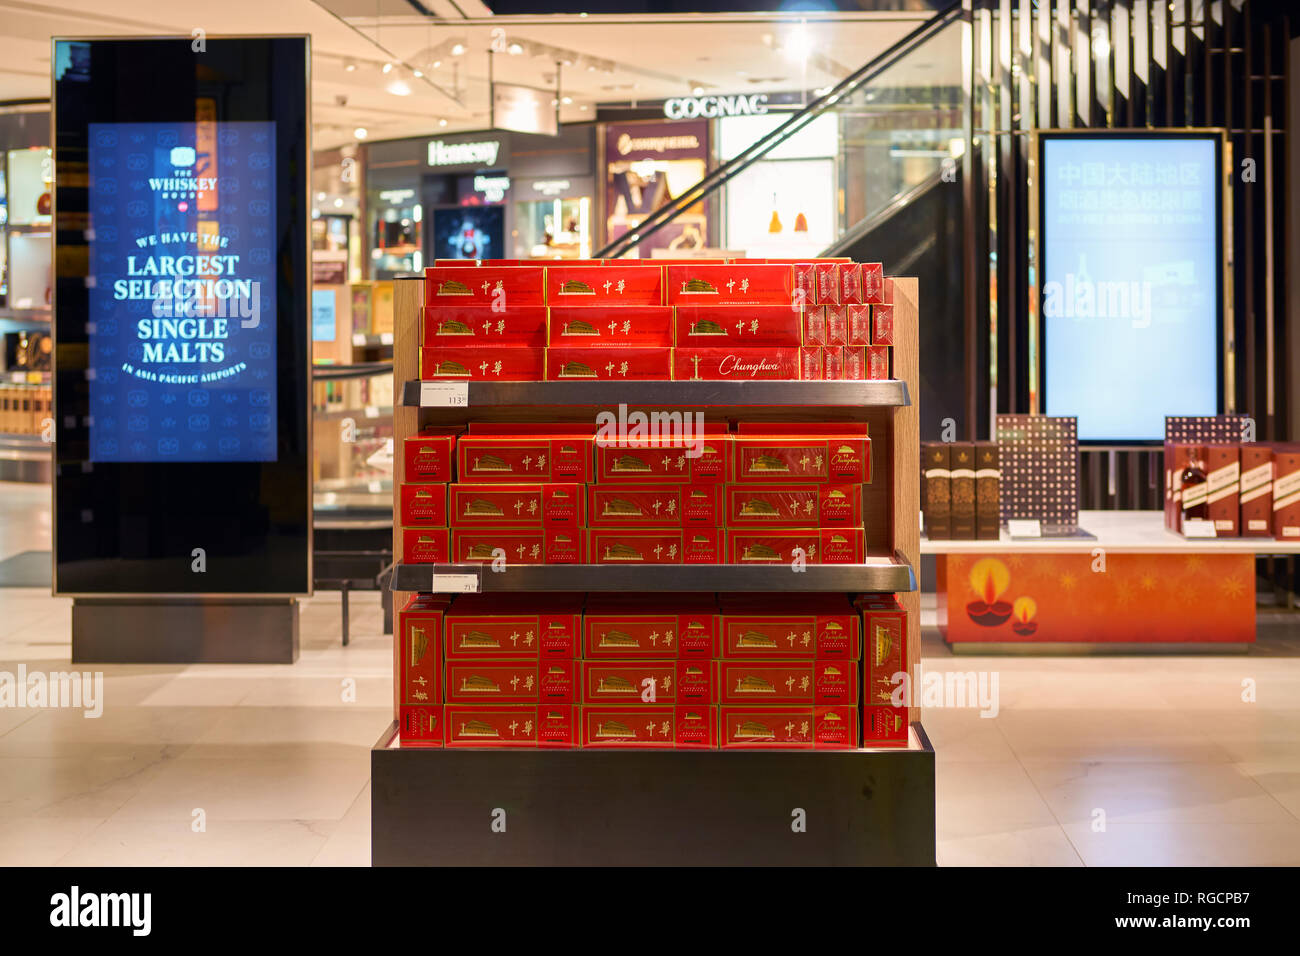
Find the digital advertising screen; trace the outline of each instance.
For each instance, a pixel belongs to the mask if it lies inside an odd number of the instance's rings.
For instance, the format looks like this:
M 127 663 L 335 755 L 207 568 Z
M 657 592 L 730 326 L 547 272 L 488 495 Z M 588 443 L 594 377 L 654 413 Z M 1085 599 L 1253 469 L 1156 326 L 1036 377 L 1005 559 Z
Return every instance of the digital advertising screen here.
M 441 259 L 471 259 L 504 258 L 504 206 L 468 206 L 433 210 L 433 257 Z
M 1221 139 L 1218 133 L 1171 134 L 1118 132 L 1107 134 L 1038 134 L 1040 293 L 1043 409 L 1050 416 L 1077 416 L 1079 440 L 1099 442 L 1162 441 L 1166 415 L 1213 415 L 1222 410 L 1222 284 Z

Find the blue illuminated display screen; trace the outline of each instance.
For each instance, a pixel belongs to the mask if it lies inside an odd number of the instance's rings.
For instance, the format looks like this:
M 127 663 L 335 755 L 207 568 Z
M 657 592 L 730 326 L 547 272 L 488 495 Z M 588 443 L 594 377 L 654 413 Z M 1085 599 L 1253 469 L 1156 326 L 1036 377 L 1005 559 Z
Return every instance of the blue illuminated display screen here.
M 1043 407 L 1050 416 L 1077 416 L 1079 438 L 1097 441 L 1161 441 L 1166 415 L 1214 415 L 1220 410 L 1219 383 L 1221 256 L 1218 215 L 1221 186 L 1217 172 L 1217 140 L 1206 137 L 1103 137 L 1066 135 L 1044 138 L 1041 145 L 1041 308 L 1043 335 Z
M 275 123 L 246 121 L 89 124 L 90 216 L 88 317 L 90 417 L 89 444 L 91 462 L 269 462 L 277 459 L 275 270 Z

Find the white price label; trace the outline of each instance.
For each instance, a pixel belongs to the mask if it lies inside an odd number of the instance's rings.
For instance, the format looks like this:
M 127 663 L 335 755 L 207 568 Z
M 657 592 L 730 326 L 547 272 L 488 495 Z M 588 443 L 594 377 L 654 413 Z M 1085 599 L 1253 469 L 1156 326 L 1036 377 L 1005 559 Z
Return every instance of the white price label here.
M 1011 538 L 1042 538 L 1041 524 L 1039 519 L 1008 519 L 1008 533 Z
M 364 407 L 364 414 L 366 418 L 371 419 L 378 418 L 380 414 L 378 406 L 369 405 Z
M 370 493 L 375 494 L 381 493 L 383 489 L 381 481 L 373 480 L 368 483 L 368 489 Z
M 366 343 L 366 336 L 361 333 L 354 333 L 352 337 L 352 344 L 357 347 L 363 347 Z
M 1183 536 L 1189 538 L 1213 538 L 1217 537 L 1213 522 L 1205 519 L 1188 519 L 1183 521 Z
M 470 573 L 432 573 L 431 590 L 436 593 L 479 593 L 479 580 L 478 575 Z
M 381 345 L 393 345 L 394 341 L 394 335 L 390 332 L 386 332 L 379 335 Z
M 437 382 L 423 381 L 421 385 L 420 406 L 425 407 L 450 407 L 459 408 L 468 407 L 468 382 Z

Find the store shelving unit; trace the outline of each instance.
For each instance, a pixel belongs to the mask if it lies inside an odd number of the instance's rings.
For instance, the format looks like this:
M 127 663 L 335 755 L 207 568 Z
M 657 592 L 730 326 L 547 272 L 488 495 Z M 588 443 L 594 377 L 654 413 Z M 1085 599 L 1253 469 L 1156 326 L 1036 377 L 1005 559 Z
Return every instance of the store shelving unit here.
M 592 751 L 416 749 L 398 747 L 395 720 L 372 749 L 372 859 L 375 864 L 860 864 L 934 865 L 934 754 L 913 707 L 909 748 L 847 751 Z M 863 490 L 868 563 L 812 566 L 795 575 L 791 568 L 714 565 L 648 566 L 571 565 L 515 566 L 496 572 L 481 565 L 396 565 L 393 582 L 395 607 L 412 591 L 608 591 L 897 592 L 909 613 L 909 672 L 919 663 L 918 597 L 914 570 L 919 559 L 919 451 L 917 394 L 917 281 L 895 278 L 894 380 L 885 382 L 609 382 L 469 383 L 462 394 L 418 382 L 418 314 L 424 298 L 422 278 L 395 280 L 394 489 L 404 480 L 401 441 L 428 425 L 468 422 L 593 421 L 600 409 L 702 411 L 707 420 L 866 422 L 872 441 L 872 480 Z M 508 821 L 504 834 L 492 827 L 503 810 Z M 394 553 L 400 553 L 400 528 L 394 527 Z M 801 815 L 808 821 L 802 832 L 793 826 Z

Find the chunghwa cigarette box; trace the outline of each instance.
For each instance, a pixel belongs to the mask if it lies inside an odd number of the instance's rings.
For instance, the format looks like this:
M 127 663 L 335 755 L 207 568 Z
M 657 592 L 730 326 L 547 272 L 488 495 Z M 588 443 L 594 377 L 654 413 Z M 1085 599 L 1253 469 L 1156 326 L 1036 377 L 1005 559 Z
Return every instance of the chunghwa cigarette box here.
M 1272 501 L 1273 455 L 1272 448 L 1268 445 L 1251 443 L 1240 445 L 1240 512 L 1239 527 L 1242 536 L 1267 537 L 1272 535 Z
M 868 364 L 867 347 L 844 347 L 842 351 L 842 379 L 852 381 L 864 381 L 869 379 L 870 370 Z
M 502 559 L 506 566 L 525 564 L 576 564 L 585 562 L 585 532 L 582 528 L 561 526 L 540 529 L 502 528 L 454 528 L 451 533 L 451 553 L 455 562 L 491 562 Z
M 444 652 L 447 660 L 520 659 L 540 657 L 544 659 L 572 659 L 580 656 L 582 625 L 581 595 L 510 594 L 472 594 L 458 597 L 446 614 L 444 620 Z
M 906 747 L 908 742 L 907 708 L 888 705 L 863 706 L 863 746 L 868 748 L 883 747 Z
M 862 523 L 862 485 L 817 483 L 802 485 L 728 485 L 726 491 L 726 526 L 740 528 L 783 527 L 860 527 Z
M 825 376 L 823 349 L 817 346 L 807 347 L 800 348 L 800 378 L 805 381 L 814 380 L 823 380 Z
M 811 706 L 761 707 L 736 705 L 720 707 L 722 749 L 854 749 L 858 747 L 859 736 L 857 707 L 852 705 L 836 706 Z
M 698 704 L 679 706 L 644 706 L 640 707 L 586 706 L 581 707 L 581 746 L 585 749 L 711 749 L 717 747 L 716 722 L 716 708 Z
M 444 707 L 440 704 L 418 706 L 400 706 L 399 711 L 399 738 L 401 747 L 444 747 Z
M 449 559 L 449 533 L 446 528 L 430 527 L 402 528 L 402 562 L 407 563 L 447 563 Z
M 586 488 L 588 495 L 588 525 L 593 528 L 611 527 L 616 528 L 651 527 L 672 528 L 695 527 L 713 528 L 723 526 L 723 484 L 613 485 L 590 485 Z
M 848 316 L 848 307 L 843 305 L 828 305 L 823 307 L 825 318 L 825 344 L 832 346 L 843 346 L 848 344 L 849 335 Z
M 816 281 L 816 305 L 839 305 L 841 300 L 840 273 L 841 263 L 823 261 L 815 263 L 814 270 Z
M 723 531 L 718 528 L 697 527 L 683 530 L 672 530 L 637 528 L 594 528 L 589 531 L 588 553 L 594 564 L 717 564 L 723 562 L 724 546 Z
M 803 310 L 789 304 L 762 306 L 679 306 L 674 309 L 674 337 L 677 348 L 724 348 L 797 347 L 803 343 Z
M 1273 534 L 1277 539 L 1300 539 L 1300 445 L 1290 444 L 1277 444 L 1274 451 L 1274 477 L 1272 490 Z
M 870 481 L 870 445 L 865 426 L 841 425 L 759 425 L 742 422 L 731 439 L 733 481 L 779 483 L 811 482 L 860 483 Z
M 809 660 L 855 660 L 861 658 L 860 621 L 858 613 L 843 600 L 838 607 L 812 605 L 807 612 L 792 612 L 775 608 L 755 609 L 742 605 L 729 607 L 724 603 L 721 626 L 722 656 L 727 659 L 782 660 L 792 659 Z M 815 599 L 801 597 L 796 604 Z
M 511 527 L 522 528 L 563 527 L 582 528 L 586 523 L 586 485 L 574 483 L 511 484 L 470 484 L 456 483 L 448 486 L 450 520 L 453 527 Z
M 1235 444 L 1205 445 L 1208 495 L 1208 515 L 1215 528 L 1216 537 L 1234 537 L 1240 534 L 1239 521 L 1240 500 L 1239 496 L 1240 462 L 1239 446 Z
M 617 264 L 592 266 L 546 265 L 546 294 L 549 306 L 631 306 L 662 305 L 664 301 L 663 285 L 664 281 L 663 269 L 656 265 L 627 265 Z
M 675 482 L 698 484 L 718 483 L 730 480 L 729 458 L 728 454 L 730 437 L 717 426 L 706 426 L 705 434 L 688 439 L 670 439 L 646 441 L 595 440 L 596 482 L 604 484 L 643 483 L 649 484 Z
M 824 374 L 825 380 L 843 380 L 845 376 L 844 351 L 843 347 L 836 345 L 823 347 Z
M 839 266 L 840 292 L 839 301 L 843 304 L 860 304 L 864 302 L 864 296 L 862 270 L 860 264 L 854 263 L 844 263 Z
M 711 348 L 679 347 L 673 350 L 673 379 L 678 380 L 730 380 L 749 381 L 772 380 L 798 380 L 800 373 L 800 350 L 797 346 L 762 348 Z
M 614 380 L 637 381 L 672 379 L 672 357 L 670 349 L 630 347 L 617 349 L 605 348 L 566 348 L 546 349 L 546 381 Z
M 717 662 L 704 660 L 669 659 L 656 661 L 614 661 L 590 660 L 581 662 L 581 702 L 585 704 L 642 705 L 690 703 L 712 704 L 717 702 Z
M 816 263 L 809 261 L 793 264 L 793 274 L 795 287 L 794 300 L 804 308 L 806 312 L 813 309 L 817 301 L 817 288 Z
M 893 607 L 863 607 L 864 679 L 863 702 L 869 705 L 889 704 L 901 682 L 897 678 L 908 671 L 906 611 L 895 602 Z
M 541 348 L 547 344 L 548 312 L 546 306 L 519 306 L 497 309 L 487 305 L 425 306 L 421 311 L 421 345 L 432 348 L 526 347 Z
M 892 281 L 886 278 L 883 273 L 883 265 L 879 263 L 860 263 L 860 269 L 862 277 L 863 302 L 875 305 L 892 302 L 892 289 L 888 287 Z
M 504 434 L 471 433 L 460 437 L 457 443 L 457 473 L 460 481 L 469 483 L 498 482 L 565 482 L 588 483 L 594 479 L 593 462 L 594 434 L 551 435 L 539 434 Z
M 576 703 L 578 694 L 576 660 L 534 659 L 517 661 L 483 660 L 449 660 L 446 665 L 445 695 L 447 703 L 480 703 L 484 704 L 511 703 Z
M 402 482 L 399 489 L 399 525 L 404 526 L 420 526 L 447 527 L 447 484 L 440 482 L 422 483 Z
M 570 749 L 576 746 L 577 707 L 563 704 L 509 705 L 449 704 L 444 707 L 446 742 L 447 748 L 541 748 Z
M 747 529 L 726 529 L 727 563 L 740 564 L 793 564 L 797 559 L 809 564 L 861 564 L 866 560 L 863 528 L 832 528 L 751 530 Z
M 895 345 L 894 336 L 894 307 L 891 303 L 887 305 L 881 304 L 870 306 L 871 320 L 871 329 L 870 342 L 856 343 L 855 344 L 869 344 L 891 346 Z
M 443 703 L 441 680 L 446 601 L 437 602 L 415 596 L 397 614 L 396 635 L 398 664 L 397 671 L 397 701 L 399 705 L 423 706 Z
M 890 350 L 888 346 L 872 345 L 865 348 L 867 368 L 867 380 L 879 381 L 889 379 L 891 374 L 890 369 Z
M 857 304 L 851 304 L 844 307 L 846 311 L 846 345 L 853 347 L 863 347 L 872 344 L 872 306 Z
M 759 706 L 799 704 L 857 704 L 859 691 L 856 660 L 775 661 L 725 660 L 719 663 L 720 703 Z
M 504 308 L 546 305 L 546 278 L 543 266 L 432 266 L 425 269 L 425 306 L 452 305 L 477 305 Z
M 717 656 L 719 619 L 716 609 L 683 607 L 678 611 L 654 612 L 648 602 L 597 602 L 594 597 L 583 617 L 583 658 L 590 660 L 640 659 L 651 660 L 677 657 L 710 660 Z M 673 603 L 681 605 L 683 600 L 681 595 L 673 597 Z M 663 595 L 655 598 L 662 603 Z
M 665 267 L 665 303 L 675 306 L 718 305 L 790 305 L 794 300 L 794 275 L 792 265 L 757 264 L 697 265 L 691 264 Z
M 435 348 L 421 347 L 419 359 L 421 380 L 510 381 L 540 381 L 544 379 L 546 350 L 539 348 L 498 346 L 470 349 L 441 346 Z
M 552 348 L 657 347 L 671 347 L 674 343 L 674 311 L 671 306 L 556 306 L 551 308 L 548 344 Z
M 828 343 L 828 333 L 825 308 L 820 306 L 809 306 L 804 313 L 803 345 L 808 346 L 814 345 L 823 346 Z
M 403 450 L 406 482 L 447 482 L 452 480 L 455 455 L 456 432 L 448 430 L 447 432 L 426 432 L 404 439 Z

